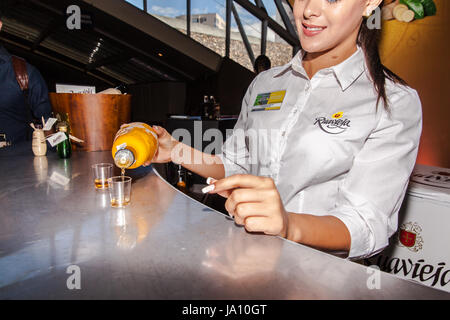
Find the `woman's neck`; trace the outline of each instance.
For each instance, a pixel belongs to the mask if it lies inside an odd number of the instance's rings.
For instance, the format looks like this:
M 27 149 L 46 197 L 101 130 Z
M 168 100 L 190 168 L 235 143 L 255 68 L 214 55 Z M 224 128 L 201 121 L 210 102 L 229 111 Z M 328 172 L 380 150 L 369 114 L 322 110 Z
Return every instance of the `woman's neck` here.
M 331 49 L 321 52 L 317 52 L 309 53 L 308 51 L 303 59 L 303 67 L 311 80 L 317 72 L 323 69 L 329 68 L 333 66 L 337 65 L 344 61 L 353 55 L 357 50 L 356 41 L 353 41 L 347 44 L 343 43 Z

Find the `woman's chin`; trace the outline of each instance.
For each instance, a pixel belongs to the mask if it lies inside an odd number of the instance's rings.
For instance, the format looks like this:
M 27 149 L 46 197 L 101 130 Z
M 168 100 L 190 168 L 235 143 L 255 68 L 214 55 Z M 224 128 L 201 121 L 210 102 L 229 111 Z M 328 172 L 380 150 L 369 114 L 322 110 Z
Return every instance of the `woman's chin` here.
M 307 39 L 306 40 L 302 39 L 301 40 L 301 46 L 303 51 L 310 53 L 320 53 L 328 51 L 333 48 L 334 48 L 334 44 L 333 43 L 315 40 Z
M 323 45 L 319 43 L 312 43 L 308 41 L 302 41 L 301 44 L 303 51 L 305 51 L 309 53 L 317 53 L 322 52 L 326 50 L 326 47 Z

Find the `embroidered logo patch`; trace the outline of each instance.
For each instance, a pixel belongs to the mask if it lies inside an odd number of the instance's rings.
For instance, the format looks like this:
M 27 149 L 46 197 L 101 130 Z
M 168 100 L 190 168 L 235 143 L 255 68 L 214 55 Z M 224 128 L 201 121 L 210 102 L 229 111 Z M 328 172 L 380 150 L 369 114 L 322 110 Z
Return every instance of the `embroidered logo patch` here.
M 350 127 L 350 122 L 352 122 L 348 119 L 343 118 L 345 113 L 341 112 L 336 112 L 338 113 L 333 114 L 331 118 L 324 117 L 320 117 L 316 118 L 314 125 L 319 125 L 320 129 L 329 134 L 340 134 L 344 132 Z

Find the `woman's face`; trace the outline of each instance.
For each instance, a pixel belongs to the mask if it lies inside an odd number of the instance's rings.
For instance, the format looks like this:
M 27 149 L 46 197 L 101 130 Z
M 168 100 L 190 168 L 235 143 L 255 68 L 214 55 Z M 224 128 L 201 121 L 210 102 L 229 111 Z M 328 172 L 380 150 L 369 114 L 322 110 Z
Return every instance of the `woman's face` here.
M 340 44 L 348 41 L 354 38 L 353 44 L 355 44 L 357 35 L 364 15 L 368 9 L 375 9 L 376 7 L 372 8 L 374 1 L 366 0 L 296 0 L 294 4 L 294 15 L 299 36 L 302 47 L 306 52 L 312 53 L 321 52 L 335 48 Z

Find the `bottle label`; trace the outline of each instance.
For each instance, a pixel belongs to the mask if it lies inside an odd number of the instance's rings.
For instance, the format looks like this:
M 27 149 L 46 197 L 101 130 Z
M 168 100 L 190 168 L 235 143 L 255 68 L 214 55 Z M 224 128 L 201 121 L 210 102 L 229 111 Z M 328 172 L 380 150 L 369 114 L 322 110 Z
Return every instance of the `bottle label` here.
M 71 135 L 69 135 L 69 138 L 75 142 L 80 143 L 84 143 L 84 140 L 82 140 L 78 138 Z
M 54 147 L 59 144 L 63 142 L 68 139 L 65 133 L 63 132 L 59 132 L 55 134 L 48 137 L 47 139 L 51 146 Z
M 143 130 L 150 134 L 158 141 L 158 138 L 156 134 L 151 130 L 150 130 L 143 125 L 143 123 L 135 122 L 137 123 L 132 123 L 124 125 L 121 128 L 117 133 L 115 137 L 114 142 L 121 136 L 126 134 L 132 130 L 132 129 L 136 128 L 145 129 Z
M 45 124 L 43 128 L 43 131 L 47 131 L 51 130 L 51 129 L 56 122 L 58 120 L 55 118 L 49 118 Z

